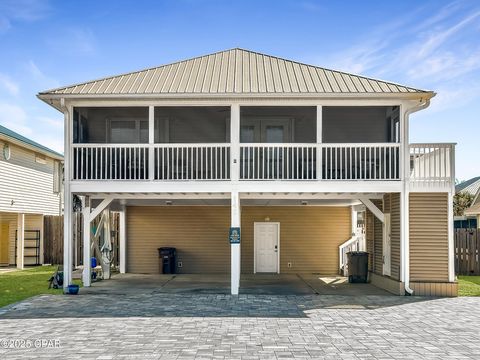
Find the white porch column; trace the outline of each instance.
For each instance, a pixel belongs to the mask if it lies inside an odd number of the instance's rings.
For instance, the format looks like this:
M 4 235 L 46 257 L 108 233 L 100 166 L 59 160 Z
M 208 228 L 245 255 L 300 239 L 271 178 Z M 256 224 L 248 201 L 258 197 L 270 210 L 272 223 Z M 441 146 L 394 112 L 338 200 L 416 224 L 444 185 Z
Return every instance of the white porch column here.
M 316 179 L 321 181 L 322 177 L 322 169 L 323 165 L 322 152 L 321 144 L 323 140 L 323 108 L 319 105 L 316 110 L 316 141 L 317 145 L 316 156 L 317 159 L 316 164 L 316 175 L 317 173 Z
M 149 133 L 148 163 L 148 178 L 149 180 L 153 180 L 155 176 L 155 155 L 154 151 L 155 151 L 153 146 L 154 144 L 154 106 L 149 106 Z
M 25 246 L 24 242 L 25 236 L 24 237 L 25 221 L 25 214 L 21 213 L 20 212 L 17 216 L 17 249 L 16 258 L 17 268 L 19 269 L 23 269 L 24 267 L 24 246 Z
M 71 164 L 73 158 L 71 148 L 73 127 L 71 125 L 71 115 L 74 111 L 69 105 L 68 109 L 64 108 L 64 179 L 64 256 L 63 269 L 64 279 L 63 284 L 64 292 L 66 292 L 68 285 L 70 285 L 72 281 L 73 249 L 73 195 L 70 190 L 70 180 L 72 179 Z M 63 98 L 61 100 L 62 106 L 65 106 Z
M 126 206 L 122 204 L 122 208 L 119 214 L 119 261 L 120 273 L 126 273 L 126 232 L 127 234 L 126 227 Z
M 240 174 L 240 108 L 239 104 L 232 104 L 231 107 L 230 140 L 231 146 L 230 152 L 231 156 L 231 171 L 230 173 L 232 181 L 238 181 Z
M 91 222 L 90 207 L 90 199 L 87 197 L 85 197 L 83 209 L 82 213 L 83 213 L 82 235 L 83 237 L 83 269 L 82 278 L 83 286 L 87 287 L 91 286 L 91 231 L 90 226 Z
M 240 278 L 241 266 L 241 261 L 240 243 L 231 244 L 231 295 L 238 295 L 239 291 Z M 240 201 L 238 192 L 231 192 L 231 227 L 241 227 L 240 208 Z

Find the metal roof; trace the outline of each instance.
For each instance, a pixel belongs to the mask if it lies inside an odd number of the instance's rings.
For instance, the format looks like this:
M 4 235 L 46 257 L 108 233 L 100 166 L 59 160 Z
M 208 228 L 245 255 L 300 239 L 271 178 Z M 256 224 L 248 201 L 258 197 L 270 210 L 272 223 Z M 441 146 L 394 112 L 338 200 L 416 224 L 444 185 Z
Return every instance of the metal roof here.
M 474 196 L 477 194 L 480 188 L 480 176 L 473 178 L 463 182 L 455 186 L 455 192 L 457 193 L 462 192 L 466 192 Z
M 421 94 L 431 97 L 435 93 L 389 82 L 327 69 L 242 49 L 235 48 L 166 65 L 68 86 L 42 92 L 38 95 L 43 98 L 53 95 L 85 95 L 89 96 L 93 95 L 172 94 L 206 94 L 210 95 L 233 94 L 273 94 L 279 95 L 308 94 L 312 95 L 321 94 Z
M 29 147 L 33 148 L 39 152 L 44 153 L 56 159 L 63 159 L 63 155 L 53 150 L 38 143 L 19 134 L 1 125 L 0 126 L 0 138 L 3 138 L 7 140 L 13 140 L 14 142 L 29 146 Z

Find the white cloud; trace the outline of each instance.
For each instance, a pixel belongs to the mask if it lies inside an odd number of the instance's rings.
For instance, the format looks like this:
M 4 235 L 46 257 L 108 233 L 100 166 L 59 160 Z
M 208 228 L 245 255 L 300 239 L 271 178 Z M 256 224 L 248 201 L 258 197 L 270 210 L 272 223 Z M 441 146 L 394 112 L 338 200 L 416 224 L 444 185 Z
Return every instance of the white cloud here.
M 60 118 L 61 119 L 56 119 L 48 117 L 42 116 L 38 116 L 37 119 L 47 126 L 57 129 L 63 130 L 64 126 L 63 120 Z
M 18 83 L 14 82 L 9 76 L 0 73 L 0 88 L 4 88 L 9 94 L 14 95 L 18 95 L 19 91 L 19 87 Z
M 13 23 L 17 21 L 24 21 L 29 22 L 36 21 L 45 17 L 50 13 L 51 8 L 48 0 L 2 0 L 0 3 L 0 32 L 5 32 L 11 28 Z
M 40 87 L 45 88 L 52 88 L 59 87 L 59 82 L 55 79 L 50 77 L 43 73 L 33 60 L 29 60 L 26 64 L 26 68 L 28 72 L 31 76 L 37 83 Z
M 23 135 L 28 136 L 33 132 L 31 128 L 26 124 L 28 116 L 27 115 L 23 108 L 17 105 L 0 102 L 0 124 L 6 127 Z

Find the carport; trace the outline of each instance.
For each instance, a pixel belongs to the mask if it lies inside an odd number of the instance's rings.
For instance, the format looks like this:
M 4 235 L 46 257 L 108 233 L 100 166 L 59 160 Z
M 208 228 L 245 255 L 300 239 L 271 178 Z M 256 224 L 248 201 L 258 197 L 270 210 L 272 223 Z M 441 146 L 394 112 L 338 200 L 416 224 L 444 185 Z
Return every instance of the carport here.
M 226 274 L 133 274 L 114 274 L 110 280 L 93 282 L 91 287 L 81 289 L 82 294 L 140 294 L 230 294 L 230 276 Z M 390 293 L 371 284 L 349 284 L 346 278 L 337 276 L 323 276 L 315 274 L 242 274 L 240 282 L 240 294 L 251 295 L 340 295 L 347 296 L 382 295 L 391 295 Z

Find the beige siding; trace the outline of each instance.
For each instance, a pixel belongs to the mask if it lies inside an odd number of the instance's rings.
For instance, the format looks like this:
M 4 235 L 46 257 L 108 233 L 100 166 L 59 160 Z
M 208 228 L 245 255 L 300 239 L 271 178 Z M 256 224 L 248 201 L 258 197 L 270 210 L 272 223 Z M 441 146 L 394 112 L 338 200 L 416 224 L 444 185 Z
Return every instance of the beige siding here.
M 35 161 L 35 152 L 10 144 L 11 156 L 9 160 L 4 159 L 3 152 L 0 152 L 0 174 L 2 174 L 0 184 L 0 211 L 22 213 L 30 213 L 54 215 L 59 215 L 59 196 L 53 193 L 53 159 L 46 157 L 46 164 L 40 164 Z M 4 143 L 0 140 L 0 148 L 3 148 Z
M 179 271 L 185 273 L 230 273 L 230 246 L 227 239 L 230 222 L 230 207 L 213 206 L 207 207 L 202 206 L 182 207 L 166 206 L 164 207 L 127 207 L 127 271 L 135 273 L 158 273 L 159 267 L 157 248 L 164 246 L 176 247 L 178 252 L 177 258 L 184 264 Z M 280 222 L 280 271 L 286 273 L 304 272 L 328 274 L 336 274 L 338 270 L 338 246 L 350 237 L 350 209 L 346 207 L 242 207 L 242 239 L 241 252 L 243 273 L 253 273 L 253 230 L 255 221 L 264 221 L 267 216 L 271 222 Z M 292 262 L 292 268 L 287 267 L 288 262 Z
M 447 193 L 410 193 L 410 215 L 409 219 L 410 229 L 410 277 L 411 281 L 448 281 L 448 197 Z
M 230 273 L 230 246 L 228 242 L 228 231 L 230 224 L 230 207 L 216 206 L 196 206 L 186 207 L 165 206 L 161 207 L 128 207 L 127 212 L 127 271 L 134 273 L 159 273 L 159 261 L 157 248 L 164 247 L 177 247 L 177 260 L 183 262 L 183 267 L 177 270 L 182 273 Z
M 382 222 L 375 217 L 367 208 L 366 213 L 366 228 L 367 250 L 369 254 L 369 270 L 377 274 L 381 275 L 383 272 L 383 227 Z M 382 211 L 382 201 L 376 200 L 371 201 Z
M 0 223 L 5 222 L 9 224 L 9 233 L 8 237 L 9 245 L 9 264 L 14 265 L 16 262 L 15 243 L 17 226 L 18 214 L 14 213 L 8 213 L 0 212 Z M 43 263 L 43 215 L 37 214 L 26 214 L 25 217 L 25 230 L 40 230 L 40 262 Z M 26 265 L 33 264 L 34 259 L 26 257 L 24 263 Z M 25 255 L 33 254 L 34 249 L 25 249 Z M 33 245 L 33 242 L 29 242 L 29 244 L 25 244 L 25 246 Z
M 391 277 L 397 280 L 400 280 L 400 215 L 400 193 L 391 193 L 389 201 L 390 205 L 391 221 Z
M 242 207 L 242 273 L 253 273 L 253 253 L 254 221 L 261 222 L 268 218 L 272 222 L 280 222 L 280 273 L 308 273 L 337 274 L 339 265 L 338 250 L 339 245 L 349 239 L 351 235 L 351 211 L 349 207 L 297 207 L 280 206 L 276 207 Z M 292 267 L 288 269 L 288 262 L 292 262 Z

